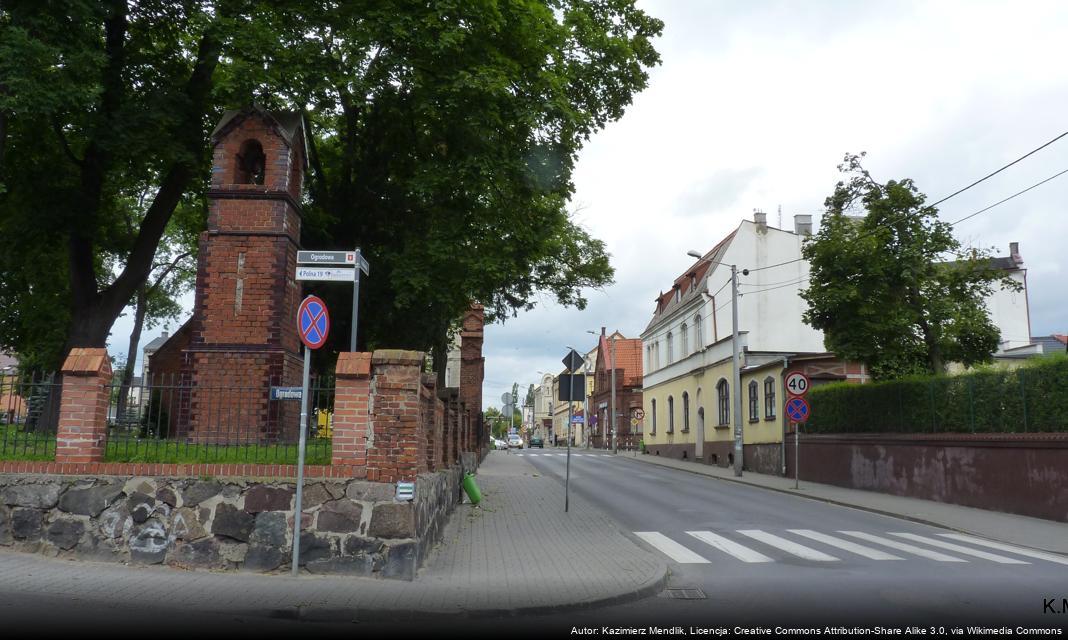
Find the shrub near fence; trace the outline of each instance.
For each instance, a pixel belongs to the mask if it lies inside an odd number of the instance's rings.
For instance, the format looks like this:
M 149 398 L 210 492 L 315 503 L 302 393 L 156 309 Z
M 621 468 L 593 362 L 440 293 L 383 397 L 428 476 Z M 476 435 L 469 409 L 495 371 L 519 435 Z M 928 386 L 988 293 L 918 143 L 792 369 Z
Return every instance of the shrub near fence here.
M 809 395 L 813 416 L 804 428 L 810 433 L 933 433 L 941 432 L 988 433 L 1068 432 L 1068 357 L 1058 356 L 1035 361 L 1015 370 L 981 370 L 957 376 L 918 377 L 861 385 L 842 383 L 814 388 Z

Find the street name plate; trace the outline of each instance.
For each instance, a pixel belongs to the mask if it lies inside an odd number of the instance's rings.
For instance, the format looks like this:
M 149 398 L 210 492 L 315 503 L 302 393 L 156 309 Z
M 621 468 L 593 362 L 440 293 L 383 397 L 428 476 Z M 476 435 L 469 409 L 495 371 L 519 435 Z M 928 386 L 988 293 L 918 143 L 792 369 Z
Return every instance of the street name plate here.
M 302 387 L 271 387 L 270 392 L 270 400 L 298 400 L 302 398 Z
M 356 255 L 354 251 L 298 251 L 298 256 L 297 261 L 301 264 L 344 265 L 356 265 Z
M 355 282 L 355 269 L 342 267 L 313 267 L 297 266 L 295 279 L 299 281 L 330 281 L 351 282 Z

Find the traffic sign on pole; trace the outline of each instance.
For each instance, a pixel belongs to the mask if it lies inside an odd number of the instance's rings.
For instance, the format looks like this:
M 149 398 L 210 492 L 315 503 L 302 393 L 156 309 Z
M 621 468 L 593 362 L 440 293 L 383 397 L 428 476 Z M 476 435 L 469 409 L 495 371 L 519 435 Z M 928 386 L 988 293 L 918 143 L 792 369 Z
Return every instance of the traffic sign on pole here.
M 326 305 L 321 299 L 315 296 L 307 296 L 301 304 L 298 311 L 298 329 L 302 342 L 310 349 L 318 349 L 324 345 L 329 333 L 330 320 Z
M 355 265 L 357 262 L 356 257 L 356 253 L 352 251 L 298 251 L 297 263 L 302 264 L 346 265 Z
M 800 397 L 806 395 L 811 386 L 809 378 L 802 372 L 795 371 L 788 374 L 785 380 L 785 384 L 787 392 L 790 396 L 795 396 Z
M 298 281 L 322 281 L 345 282 L 355 282 L 356 278 L 356 270 L 351 267 L 319 267 L 297 266 L 294 278 Z
M 801 397 L 791 397 L 786 404 L 786 412 L 791 421 L 795 423 L 802 423 L 807 422 L 810 413 L 810 409 L 806 400 Z

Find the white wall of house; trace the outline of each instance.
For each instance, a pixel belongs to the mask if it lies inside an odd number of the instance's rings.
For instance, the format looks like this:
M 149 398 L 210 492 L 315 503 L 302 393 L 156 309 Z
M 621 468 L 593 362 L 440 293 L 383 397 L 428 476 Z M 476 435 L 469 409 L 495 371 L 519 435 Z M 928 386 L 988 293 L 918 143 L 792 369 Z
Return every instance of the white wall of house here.
M 1026 346 L 1031 344 L 1031 339 L 1027 293 L 1026 288 L 1019 291 L 1013 291 L 1004 287 L 999 287 L 986 300 L 986 305 L 992 320 L 1001 331 L 1001 339 L 1000 350 L 1004 351 Z M 1026 284 L 1026 269 L 1020 269 L 1007 272 L 1009 276 L 1022 287 Z

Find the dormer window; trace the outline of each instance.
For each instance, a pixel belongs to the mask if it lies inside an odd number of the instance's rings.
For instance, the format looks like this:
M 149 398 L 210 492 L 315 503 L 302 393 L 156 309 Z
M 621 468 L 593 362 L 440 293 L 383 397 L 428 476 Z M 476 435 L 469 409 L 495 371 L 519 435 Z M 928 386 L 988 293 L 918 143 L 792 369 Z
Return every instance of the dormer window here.
M 677 304 L 680 300 L 681 296 L 681 290 L 679 286 L 675 284 L 674 289 L 674 300 Z
M 248 184 L 263 185 L 265 181 L 266 158 L 260 142 L 254 139 L 244 141 L 236 157 L 234 184 Z

